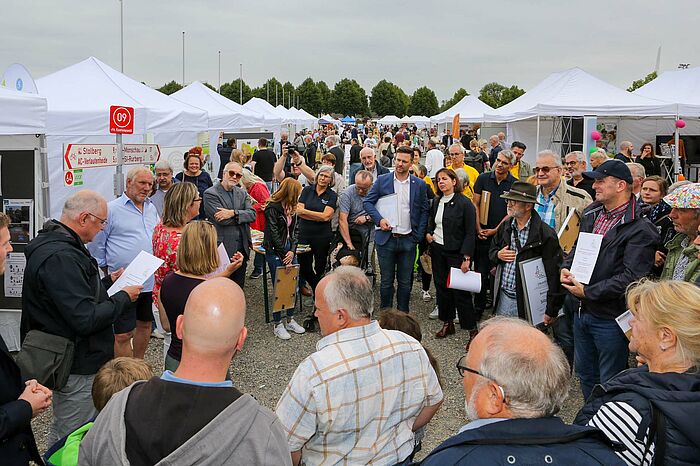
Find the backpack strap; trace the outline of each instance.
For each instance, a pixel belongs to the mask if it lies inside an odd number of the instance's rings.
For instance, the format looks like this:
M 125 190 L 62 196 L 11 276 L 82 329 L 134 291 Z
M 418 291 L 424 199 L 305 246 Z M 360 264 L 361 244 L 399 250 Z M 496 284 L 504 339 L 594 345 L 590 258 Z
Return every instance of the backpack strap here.
M 652 464 L 655 466 L 663 466 L 666 446 L 666 420 L 664 414 L 651 403 L 652 418 L 646 443 L 642 458 L 642 463 L 650 451 L 653 442 L 655 447 L 654 455 Z

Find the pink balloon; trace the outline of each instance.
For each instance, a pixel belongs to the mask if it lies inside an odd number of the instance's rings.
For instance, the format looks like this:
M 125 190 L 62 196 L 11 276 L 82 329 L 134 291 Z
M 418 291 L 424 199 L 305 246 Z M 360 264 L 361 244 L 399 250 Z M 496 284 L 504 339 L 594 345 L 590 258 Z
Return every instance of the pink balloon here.
M 686 126 L 686 122 L 682 119 L 677 119 L 675 123 L 675 126 L 680 129 L 684 128 Z
M 597 141 L 601 139 L 601 134 L 599 131 L 595 130 L 594 129 L 591 133 L 591 139 L 595 141 Z

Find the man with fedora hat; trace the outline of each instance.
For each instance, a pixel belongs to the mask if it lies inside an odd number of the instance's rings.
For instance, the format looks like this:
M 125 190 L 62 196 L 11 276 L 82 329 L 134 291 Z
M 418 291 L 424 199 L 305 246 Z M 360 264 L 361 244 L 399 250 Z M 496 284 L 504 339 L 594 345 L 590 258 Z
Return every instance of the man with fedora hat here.
M 563 303 L 564 295 L 560 282 L 558 272 L 562 263 L 563 255 L 556 232 L 548 225 L 542 221 L 539 215 L 532 213 L 537 200 L 537 187 L 523 181 L 515 181 L 510 190 L 499 196 L 507 201 L 507 210 L 510 220 L 502 222 L 494 236 L 490 251 L 490 260 L 497 265 L 496 274 L 494 309 L 497 315 L 517 317 L 527 320 L 523 279 L 520 274 L 518 264 L 528 259 L 541 258 L 547 275 L 548 285 L 546 315 L 555 318 Z
M 609 159 L 590 172 L 584 172 L 583 176 L 594 180 L 593 187 L 596 193 L 596 200 L 585 209 L 581 220 L 580 231 L 604 236 L 592 274 L 588 284 L 582 284 L 569 270 L 575 257 L 578 242 L 564 260 L 560 277 L 562 285 L 574 296 L 581 300 L 579 311 L 574 313 L 574 364 L 580 379 L 584 399 L 588 398 L 596 384 L 604 382 L 627 367 L 628 357 L 628 340 L 614 319 L 626 311 L 625 293 L 628 286 L 651 272 L 660 239 L 656 228 L 648 219 L 641 217 L 636 199 L 632 192 L 633 179 L 629 168 L 623 161 Z

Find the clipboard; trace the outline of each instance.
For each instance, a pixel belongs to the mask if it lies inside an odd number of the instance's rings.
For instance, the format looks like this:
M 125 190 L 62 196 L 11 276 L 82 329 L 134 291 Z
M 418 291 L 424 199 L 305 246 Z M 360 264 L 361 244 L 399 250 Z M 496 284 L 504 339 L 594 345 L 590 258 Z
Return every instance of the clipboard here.
M 543 261 L 541 257 L 538 257 L 523 261 L 518 264 L 522 284 L 525 297 L 524 302 L 528 320 L 534 327 L 544 322 L 544 318 L 547 306 L 547 298 L 549 287 Z
M 272 312 L 278 312 L 294 308 L 296 303 L 296 297 L 299 272 L 299 265 L 294 265 L 288 271 L 285 266 L 277 267 L 275 276 L 275 280 L 273 292 L 274 297 L 273 301 Z
M 482 191 L 479 206 L 479 220 L 480 224 L 484 225 L 488 225 L 488 218 L 490 206 L 491 197 L 492 193 L 486 190 Z
M 581 217 L 576 209 L 572 209 L 569 213 L 558 233 L 559 242 L 562 249 L 565 254 L 569 254 L 571 251 L 578 237 L 580 230 Z

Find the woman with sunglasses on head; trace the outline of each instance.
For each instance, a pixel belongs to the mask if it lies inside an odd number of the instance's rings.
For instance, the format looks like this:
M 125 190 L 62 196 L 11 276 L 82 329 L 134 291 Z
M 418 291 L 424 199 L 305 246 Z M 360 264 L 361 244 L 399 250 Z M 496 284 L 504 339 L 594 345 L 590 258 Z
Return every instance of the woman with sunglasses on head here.
M 196 186 L 200 196 L 203 197 L 204 192 L 214 184 L 208 172 L 202 170 L 202 158 L 195 152 L 186 152 L 183 165 L 184 171 L 176 174 L 175 178 L 179 181 L 184 182 L 190 182 Z M 204 219 L 205 217 L 203 205 L 200 205 L 200 210 L 196 219 Z

